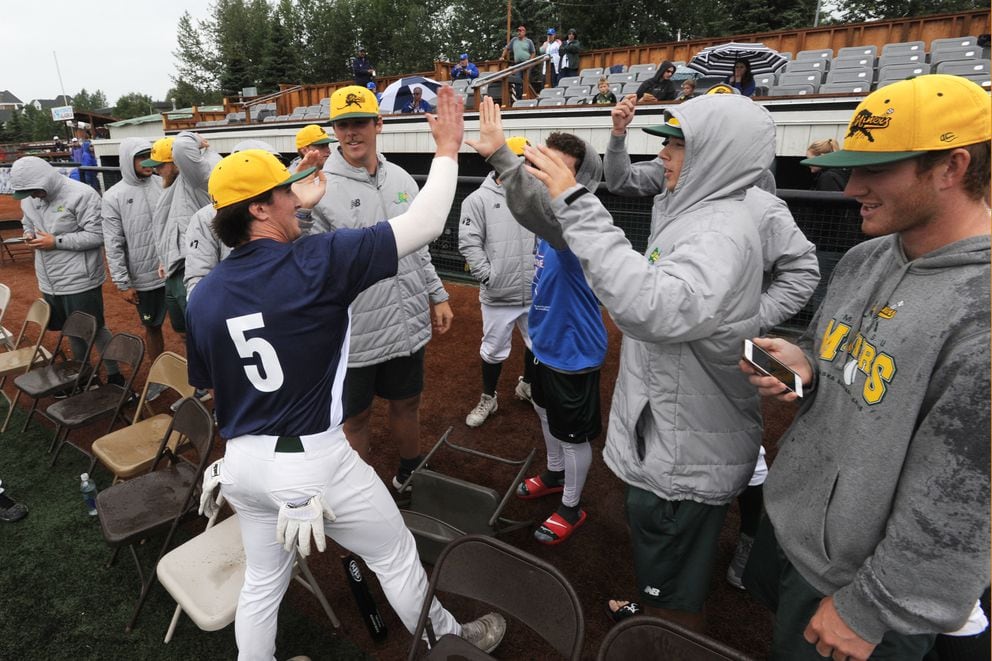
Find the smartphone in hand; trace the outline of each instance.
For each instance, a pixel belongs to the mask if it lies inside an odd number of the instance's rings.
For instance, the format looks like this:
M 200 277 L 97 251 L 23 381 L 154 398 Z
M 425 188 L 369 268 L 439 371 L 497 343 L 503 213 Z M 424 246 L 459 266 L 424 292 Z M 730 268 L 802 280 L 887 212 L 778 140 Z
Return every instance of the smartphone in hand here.
M 750 340 L 744 339 L 744 359 L 759 372 L 777 379 L 800 398 L 803 396 L 802 380 L 799 375 L 756 345 Z

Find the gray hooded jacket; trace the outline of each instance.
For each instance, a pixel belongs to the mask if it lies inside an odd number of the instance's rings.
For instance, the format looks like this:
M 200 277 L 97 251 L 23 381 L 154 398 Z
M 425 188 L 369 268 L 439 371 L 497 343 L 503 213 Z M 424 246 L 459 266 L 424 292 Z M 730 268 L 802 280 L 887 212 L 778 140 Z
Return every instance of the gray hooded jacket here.
M 211 149 L 200 150 L 200 135 L 185 130 L 177 136 L 173 144 L 173 160 L 181 173 L 161 198 L 155 212 L 155 219 L 159 232 L 157 247 L 160 262 L 170 276 L 184 265 L 184 236 L 191 217 L 204 206 L 210 203 L 207 187 L 212 168 L 220 161 L 221 156 Z
M 760 238 L 742 198 L 774 158 L 774 124 L 768 112 L 742 96 L 718 95 L 698 97 L 671 109 L 685 135 L 684 162 L 674 191 L 657 199 L 646 255 L 638 256 L 597 198 L 574 187 L 554 200 L 554 207 L 570 249 L 578 256 L 589 283 L 624 334 L 604 456 L 607 465 L 627 483 L 670 500 L 689 500 L 715 505 L 728 503 L 747 485 L 757 458 L 762 432 L 758 396 L 738 367 L 743 341 L 758 332 L 762 265 Z M 735 122 L 733 132 L 725 129 L 730 118 Z
M 112 280 L 119 290 L 125 291 L 132 288 L 139 291 L 148 291 L 163 286 L 164 280 L 157 273 L 159 261 L 156 249 L 157 230 L 153 222 L 153 212 L 163 192 L 161 179 L 155 175 L 145 178 L 138 177 L 134 169 L 134 157 L 138 152 L 150 150 L 151 144 L 146 140 L 139 138 L 126 138 L 121 142 L 119 150 L 122 179 L 105 193 L 102 206 L 104 243 Z
M 378 364 L 397 357 L 408 356 L 425 346 L 431 337 L 430 303 L 441 303 L 449 298 L 430 260 L 427 246 L 399 260 L 397 275 L 379 282 L 362 292 L 351 305 L 351 330 L 349 367 L 362 367 Z M 408 209 L 418 190 L 415 182 L 402 168 L 386 161 L 379 153 L 376 175 L 371 175 L 363 168 L 357 168 L 348 164 L 338 149 L 333 149 L 323 168 L 327 176 L 326 194 L 313 210 L 313 232 L 325 232 L 347 227 L 356 228 L 367 227 L 402 214 Z
M 492 172 L 478 189 L 464 199 L 461 209 L 461 220 L 459 226 L 459 249 L 474 276 L 480 283 L 480 300 L 483 304 L 497 306 L 529 306 L 531 302 L 531 291 L 534 272 L 535 235 L 515 221 L 509 209 L 503 187 L 496 182 Z
M 26 198 L 21 200 L 22 224 L 26 232 L 43 231 L 55 236 L 54 250 L 35 250 L 35 268 L 39 289 L 44 293 L 52 295 L 67 295 L 80 293 L 101 286 L 106 278 L 103 256 L 103 235 L 101 226 L 100 197 L 92 187 L 63 176 L 44 160 L 36 157 L 23 157 L 15 162 L 11 169 L 10 184 L 13 190 L 41 189 L 47 193 L 44 199 Z

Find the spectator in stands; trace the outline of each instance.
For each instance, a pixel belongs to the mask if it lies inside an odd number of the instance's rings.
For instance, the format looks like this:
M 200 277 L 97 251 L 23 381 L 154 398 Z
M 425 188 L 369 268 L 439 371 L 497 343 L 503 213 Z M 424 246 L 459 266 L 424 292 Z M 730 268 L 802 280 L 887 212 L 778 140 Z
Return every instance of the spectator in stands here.
M 671 79 L 677 68 L 672 62 L 665 60 L 658 68 L 655 74 L 649 79 L 641 83 L 636 92 L 636 100 L 644 102 L 652 102 L 674 100 L 678 94 L 678 88 L 675 82 Z
M 81 158 L 80 165 L 88 167 L 94 167 L 98 165 L 92 145 L 91 140 L 87 139 L 82 142 L 81 149 Z M 91 170 L 81 170 L 81 178 L 82 182 L 92 187 L 98 194 L 101 192 L 99 180 L 96 172 Z
M 826 169 L 812 165 L 808 167 L 813 176 L 811 190 L 843 192 L 850 176 L 850 170 L 846 168 L 830 168 Z M 808 159 L 837 151 L 839 147 L 838 143 L 832 137 L 812 142 L 808 147 L 806 154 Z
M 511 38 L 501 53 L 501 59 L 515 65 L 533 58 L 537 52 L 532 40 L 526 36 L 527 30 L 526 25 L 520 24 L 517 29 L 515 36 Z M 522 73 L 517 73 L 510 77 L 515 99 L 523 98 Z
M 560 72 L 561 58 L 560 48 L 562 44 L 561 40 L 557 36 L 555 28 L 549 28 L 547 32 L 547 37 L 540 49 L 541 54 L 546 54 L 550 56 L 550 60 L 552 80 L 552 86 L 557 86 L 561 76 Z M 546 69 L 542 72 L 546 75 Z
M 53 143 L 52 152 L 63 152 L 65 149 L 65 145 L 59 136 L 53 136 Z
M 735 61 L 732 74 L 725 78 L 724 82 L 738 90 L 744 96 L 750 97 L 754 95 L 756 87 L 754 77 L 751 71 L 751 65 L 749 59 L 742 58 Z
M 104 323 L 102 287 L 106 277 L 103 255 L 103 235 L 100 197 L 91 187 L 63 176 L 48 163 L 38 157 L 21 157 L 11 166 L 9 182 L 14 198 L 21 201 L 22 224 L 27 240 L 25 244 L 35 250 L 35 270 L 39 288 L 51 308 L 50 330 L 60 330 L 69 315 L 78 309 L 96 317 L 98 330 L 95 346 L 101 352 L 112 336 Z M 115 362 L 107 361 L 108 383 L 123 385 L 124 381 Z M 80 339 L 69 338 L 74 357 L 81 360 L 86 346 Z
M 604 104 L 615 105 L 617 101 L 615 94 L 610 89 L 607 77 L 600 77 L 598 84 L 598 93 L 593 97 L 591 102 L 594 104 Z
M 477 78 L 479 74 L 478 68 L 474 63 L 470 62 L 468 53 L 462 53 L 459 60 L 459 63 L 452 68 L 451 73 L 452 80 L 459 80 L 463 79 L 470 80 Z
M 376 396 L 388 400 L 389 428 L 401 460 L 391 484 L 398 490 L 420 463 L 419 411 L 423 381 L 424 350 L 434 330 L 439 335 L 449 331 L 453 317 L 447 294 L 431 263 L 427 246 L 401 259 L 398 274 L 365 290 L 352 304 L 351 340 L 345 384 L 344 431 L 351 445 L 366 461 L 370 456 L 372 402 Z M 377 137 L 383 126 L 376 101 L 365 87 L 348 86 L 332 93 L 330 121 L 339 143 L 323 167 L 327 179 L 326 194 L 312 212 L 315 232 L 326 232 L 345 227 L 367 227 L 406 212 L 418 191 L 415 181 L 400 167 L 388 162 L 377 150 Z M 359 103 L 344 103 L 351 94 L 358 98 Z
M 695 79 L 685 79 L 681 85 L 681 93 L 676 99 L 680 101 L 685 101 L 695 97 L 696 83 Z
M 317 153 L 316 161 L 307 161 L 311 164 L 306 167 L 313 167 L 322 168 L 330 154 L 330 144 L 337 141 L 332 137 L 320 126 L 313 124 L 304 127 L 295 135 L 295 142 L 298 156 L 292 161 L 288 167 L 293 173 L 297 171 L 301 162 L 309 153 L 313 152 Z M 244 147 L 241 149 L 258 148 L 264 147 Z M 271 148 L 266 150 L 272 152 Z M 275 153 L 276 157 L 280 155 Z
M 369 59 L 363 46 L 359 46 L 356 57 L 352 58 L 351 65 L 355 84 L 364 87 L 375 78 L 376 74 L 374 66 Z
M 580 62 L 581 44 L 577 37 L 577 31 L 573 28 L 567 32 L 566 40 L 562 45 L 560 49 L 562 54 L 561 65 L 561 77 L 574 77 L 579 75 Z
M 989 257 L 990 247 L 988 195 L 992 106 L 987 91 L 962 77 L 926 75 L 891 84 L 867 96 L 855 110 L 841 150 L 803 161 L 804 165 L 853 168 L 845 193 L 861 203 L 861 231 L 874 238 L 850 249 L 837 265 L 818 313 L 797 346 L 782 339 L 755 338 L 753 342 L 799 374 L 810 395 L 782 441 L 764 489 L 765 512 L 744 578 L 746 588 L 777 611 L 771 659 L 863 658 L 922 659 L 933 643 L 934 634 L 962 627 L 989 581 L 989 391 Z M 759 376 L 742 365 L 762 395 L 795 402 L 779 380 Z
M 505 143 L 498 109 L 488 97 L 480 110 L 480 140 L 469 143 L 493 165 L 505 187 L 510 210 L 517 222 L 534 231 L 540 240 L 537 245 L 532 303 L 528 323 L 535 363 L 532 385 L 532 402 L 540 420 L 547 450 L 547 469 L 528 478 L 518 487 L 517 496 L 522 499 L 533 499 L 561 493 L 561 503 L 534 533 L 537 542 L 554 546 L 567 540 L 588 518 L 581 506 L 581 497 L 592 460 L 591 442 L 601 434 L 599 373 L 606 354 L 607 338 L 598 301 L 584 278 L 578 260 L 565 243 L 553 213 L 546 188 L 525 169 L 523 159 L 515 155 Z M 596 188 L 601 177 L 602 161 L 592 145 L 571 134 L 554 132 L 547 137 L 547 146 L 567 162 L 569 171 L 591 190 Z
M 158 229 L 153 222 L 153 214 L 159 199 L 164 193 L 161 183 L 150 168 L 141 163 L 150 156 L 152 145 L 146 140 L 138 138 L 124 138 L 118 149 L 122 179 L 108 190 L 102 199 L 103 237 L 111 278 L 124 300 L 135 307 L 144 332 L 149 362 L 153 362 L 164 350 L 162 327 L 166 314 L 165 282 L 158 272 L 159 262 L 156 247 Z M 158 397 L 165 387 L 160 384 L 149 384 L 147 399 L 151 400 Z
M 427 101 L 423 99 L 423 91 L 420 86 L 416 86 L 411 89 L 412 95 L 412 100 L 403 106 L 401 112 L 406 114 L 413 113 L 423 113 L 431 111 L 431 105 Z
M 377 92 L 377 86 L 374 81 L 370 81 L 366 86 L 367 90 L 368 89 L 375 95 L 377 102 L 381 101 L 382 93 Z
M 70 143 L 70 152 L 72 161 L 78 164 L 82 164 L 83 154 L 82 146 L 78 138 L 79 137 L 72 137 Z
M 532 371 L 534 356 L 528 331 L 528 313 L 530 309 L 534 268 L 535 235 L 515 221 L 510 211 L 500 179 L 491 172 L 478 189 L 466 197 L 462 205 L 458 247 L 472 274 L 481 283 L 479 296 L 482 312 L 483 336 L 480 351 L 483 392 L 479 402 L 466 418 L 468 427 L 478 427 L 498 409 L 497 388 L 503 365 L 510 353 L 513 329 L 515 325 L 526 347 L 523 357 L 523 376 L 519 377 L 515 392 L 519 399 L 530 401 Z M 522 155 L 526 139 L 521 136 L 507 139 L 507 145 L 515 154 Z

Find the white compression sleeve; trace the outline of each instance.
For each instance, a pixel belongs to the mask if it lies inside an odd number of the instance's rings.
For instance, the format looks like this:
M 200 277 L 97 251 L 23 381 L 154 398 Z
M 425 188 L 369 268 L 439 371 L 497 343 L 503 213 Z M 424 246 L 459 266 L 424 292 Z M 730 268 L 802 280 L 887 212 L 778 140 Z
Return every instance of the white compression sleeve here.
M 433 159 L 428 180 L 406 212 L 388 221 L 393 229 L 399 259 L 411 254 L 435 239 L 441 234 L 453 201 L 457 183 L 458 165 L 457 161 L 449 157 L 438 157 Z

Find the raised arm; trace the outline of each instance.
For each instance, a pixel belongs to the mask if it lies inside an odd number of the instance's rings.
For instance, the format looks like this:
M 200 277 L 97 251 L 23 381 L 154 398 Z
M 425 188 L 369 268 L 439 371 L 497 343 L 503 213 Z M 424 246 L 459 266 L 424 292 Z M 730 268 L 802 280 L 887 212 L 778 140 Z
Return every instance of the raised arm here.
M 604 160 L 604 168 L 606 184 L 611 193 L 623 196 L 653 196 L 665 191 L 664 168 L 659 159 L 632 164 L 626 146 L 627 132 L 636 112 L 636 95 L 626 95 L 611 111 L 612 128 Z

